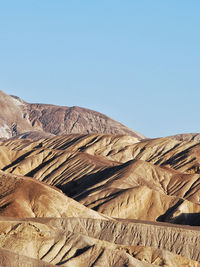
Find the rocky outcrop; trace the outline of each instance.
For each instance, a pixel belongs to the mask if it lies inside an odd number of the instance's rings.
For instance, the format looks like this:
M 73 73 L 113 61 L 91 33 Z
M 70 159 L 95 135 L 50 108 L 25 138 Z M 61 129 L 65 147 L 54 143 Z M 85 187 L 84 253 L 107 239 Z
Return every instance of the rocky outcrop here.
M 30 122 L 28 118 L 29 117 L 24 115 L 27 114 L 27 108 L 25 103 L 21 100 L 10 96 L 1 91 L 0 92 L 0 107 L 1 111 L 0 116 L 0 137 L 9 138 L 23 132 L 32 130 L 32 127 Z

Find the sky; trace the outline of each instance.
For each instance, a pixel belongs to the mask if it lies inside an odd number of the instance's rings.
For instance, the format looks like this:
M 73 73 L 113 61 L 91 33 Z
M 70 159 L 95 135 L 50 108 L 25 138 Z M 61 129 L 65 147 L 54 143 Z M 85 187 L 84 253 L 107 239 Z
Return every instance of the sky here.
M 1 1 L 0 8 L 0 89 L 9 94 L 16 95 L 28 102 L 35 103 L 47 103 L 66 106 L 80 106 L 101 112 L 148 137 L 154 137 L 167 136 L 182 133 L 200 132 L 200 15 L 200 0 L 120 0 L 11 0 Z

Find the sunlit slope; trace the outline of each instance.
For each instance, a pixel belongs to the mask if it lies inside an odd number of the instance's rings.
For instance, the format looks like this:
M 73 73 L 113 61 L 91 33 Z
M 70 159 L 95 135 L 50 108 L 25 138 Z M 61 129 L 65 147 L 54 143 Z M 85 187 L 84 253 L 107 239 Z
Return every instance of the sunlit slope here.
M 2 170 L 7 173 L 11 173 L 30 177 L 61 189 L 66 195 L 71 197 L 88 207 L 110 216 L 118 218 L 141 219 L 153 221 L 160 220 L 188 224 L 198 225 L 198 214 L 200 210 L 199 202 L 200 198 L 200 181 L 198 171 L 199 158 L 198 153 L 199 145 L 199 141 L 179 141 L 169 138 L 163 138 L 138 142 L 133 137 L 117 135 L 80 135 L 76 134 L 56 137 L 49 139 L 43 139 L 33 142 L 29 140 L 9 140 L 1 143 L 0 149 L 1 155 L 0 165 Z M 190 215 L 196 213 L 195 217 Z
M 61 191 L 54 187 L 48 185 L 36 180 L 26 177 L 18 176 L 0 171 L 0 216 L 17 217 L 25 218 L 26 217 L 74 217 L 97 218 L 106 218 L 92 210 L 87 208 L 79 203 L 63 194 Z
M 200 210 L 199 161 L 199 140 L 179 140 L 172 138 L 165 138 L 144 140 L 140 142 L 134 137 L 119 135 L 87 134 L 70 134 L 33 141 L 29 139 L 11 139 L 0 142 L 0 216 L 0 264 L 8 265 L 11 259 L 21 265 L 25 260 L 31 264 L 47 266 L 107 266 L 134 266 L 138 267 L 159 266 L 179 267 L 183 266 L 199 267 Z

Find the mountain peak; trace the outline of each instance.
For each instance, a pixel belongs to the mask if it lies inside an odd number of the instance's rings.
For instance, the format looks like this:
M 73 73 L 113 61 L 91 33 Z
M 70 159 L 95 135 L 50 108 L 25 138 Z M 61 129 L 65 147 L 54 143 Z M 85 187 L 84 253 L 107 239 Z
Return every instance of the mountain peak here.
M 8 138 L 28 132 L 37 132 L 38 138 L 47 134 L 56 135 L 76 133 L 88 133 L 113 134 L 130 135 L 140 140 L 144 138 L 144 136 L 134 131 L 122 124 L 99 112 L 77 106 L 68 107 L 66 106 L 58 106 L 50 104 L 39 104 L 35 103 L 33 104 L 23 101 L 20 97 L 7 94 L 0 90 L 0 105 L 1 109 L 0 124 L 0 138 Z

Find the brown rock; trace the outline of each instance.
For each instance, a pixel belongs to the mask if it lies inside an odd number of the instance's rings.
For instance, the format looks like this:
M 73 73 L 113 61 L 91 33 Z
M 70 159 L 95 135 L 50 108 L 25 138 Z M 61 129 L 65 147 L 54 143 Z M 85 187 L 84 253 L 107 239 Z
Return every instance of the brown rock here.
M 1 110 L 0 121 L 0 138 L 8 138 L 16 136 L 23 138 L 31 138 L 35 139 L 40 137 L 43 138 L 46 134 L 57 135 L 75 133 L 92 133 L 115 134 L 120 134 L 134 136 L 139 140 L 144 138 L 144 136 L 132 130 L 120 123 L 110 118 L 105 115 L 95 111 L 79 107 L 66 107 L 44 104 L 30 104 L 22 100 L 18 97 L 6 95 L 4 92 L 0 91 L 0 106 Z

